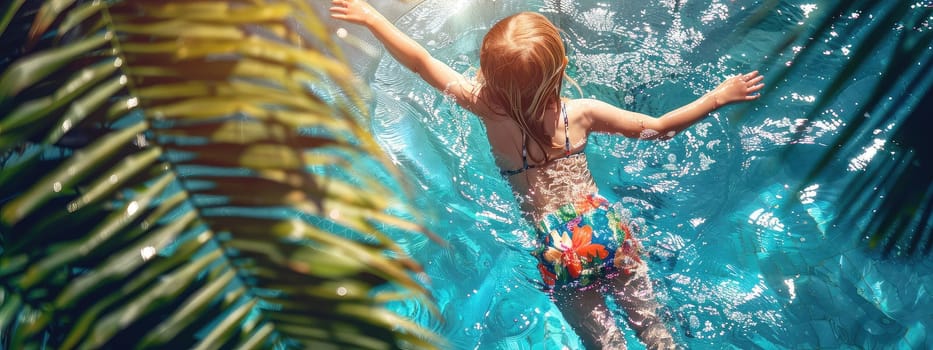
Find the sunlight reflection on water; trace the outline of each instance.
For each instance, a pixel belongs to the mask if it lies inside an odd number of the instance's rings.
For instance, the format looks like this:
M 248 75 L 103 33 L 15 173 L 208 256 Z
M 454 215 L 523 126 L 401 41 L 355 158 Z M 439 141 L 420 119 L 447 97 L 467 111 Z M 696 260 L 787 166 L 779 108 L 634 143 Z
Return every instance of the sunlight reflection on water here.
M 692 348 L 718 348 L 727 344 L 741 348 L 896 344 L 896 332 L 918 332 L 925 325 L 904 311 L 904 299 L 925 294 L 892 287 L 892 282 L 876 277 L 894 268 L 890 264 L 872 263 L 860 268 L 858 262 L 868 258 L 827 225 L 836 216 L 834 200 L 845 190 L 838 186 L 845 174 L 802 185 L 799 194 L 795 186 L 817 153 L 831 143 L 874 78 L 870 72 L 858 72 L 838 99 L 813 119 L 805 118 L 825 82 L 825 75 L 847 59 L 854 36 L 836 35 L 812 43 L 827 47 L 819 59 L 799 62 L 799 48 L 782 54 L 777 64 L 806 64 L 808 68 L 784 88 L 755 103 L 736 124 L 729 123 L 729 109 L 715 113 L 669 142 L 644 141 L 599 135 L 590 136 L 587 155 L 601 192 L 626 206 L 640 220 L 657 293 L 676 338 Z M 383 144 L 423 189 L 421 205 L 431 218 L 432 229 L 450 242 L 450 248 L 422 247 L 412 253 L 425 261 L 440 308 L 448 322 L 438 328 L 458 348 L 538 348 L 575 347 L 577 341 L 544 293 L 537 291 L 535 261 L 528 253 L 535 243 L 529 226 L 523 221 L 506 182 L 499 177 L 479 120 L 442 97 L 391 59 L 382 59 L 374 77 L 377 102 L 373 127 Z M 505 15 L 524 10 L 542 11 L 563 29 L 572 63 L 568 71 L 588 97 L 595 97 L 628 109 L 656 116 L 692 100 L 731 75 L 750 69 L 769 69 L 756 66 L 783 32 L 803 25 L 824 3 L 782 2 L 771 16 L 739 43 L 723 40 L 756 1 L 571 2 L 554 0 L 538 1 L 450 2 L 429 0 L 399 19 L 398 26 L 431 49 L 432 54 L 467 75 L 475 74 L 477 44 L 488 26 Z M 862 155 L 851 159 L 849 172 L 861 170 L 883 147 L 891 132 L 882 128 Z M 876 341 L 856 333 L 863 330 L 879 337 Z M 416 304 L 400 308 L 422 315 Z M 782 152 L 790 145 L 800 146 L 790 156 Z M 858 21 L 863 14 L 854 14 L 839 21 Z M 882 322 L 893 317 L 904 320 L 903 325 Z M 625 329 L 630 345 L 639 341 Z M 576 98 L 576 92 L 568 88 L 565 94 Z

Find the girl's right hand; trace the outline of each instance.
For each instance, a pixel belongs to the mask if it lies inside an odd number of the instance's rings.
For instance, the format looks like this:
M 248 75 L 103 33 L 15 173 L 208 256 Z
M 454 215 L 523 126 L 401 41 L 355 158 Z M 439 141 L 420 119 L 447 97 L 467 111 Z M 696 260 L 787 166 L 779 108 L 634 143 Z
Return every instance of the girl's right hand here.
M 367 25 L 370 20 L 376 16 L 379 16 L 378 12 L 365 1 L 359 0 L 332 0 L 332 5 L 329 10 L 332 18 L 342 20 L 361 25 Z

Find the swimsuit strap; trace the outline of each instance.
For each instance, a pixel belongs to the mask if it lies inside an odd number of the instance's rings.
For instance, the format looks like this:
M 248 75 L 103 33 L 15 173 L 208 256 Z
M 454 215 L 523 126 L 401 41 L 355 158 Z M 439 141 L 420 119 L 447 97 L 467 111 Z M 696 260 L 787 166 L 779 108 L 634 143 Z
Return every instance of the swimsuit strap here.
M 529 169 L 529 165 L 527 159 L 526 135 L 526 134 L 523 128 L 522 133 L 522 158 L 523 166 L 521 170 L 523 171 Z
M 537 165 L 529 164 L 527 158 L 527 145 L 526 147 L 527 136 L 523 128 L 522 133 L 522 160 L 523 164 L 521 168 L 514 170 L 501 170 L 500 174 L 507 177 L 521 173 L 529 169 L 537 168 Z M 565 155 L 564 157 L 572 155 L 569 137 L 569 120 L 566 109 L 565 103 L 562 103 L 561 107 L 565 126 Z
M 508 177 L 521 173 L 529 169 L 535 168 L 536 166 L 532 164 L 528 164 L 527 157 L 527 152 L 526 143 L 527 137 L 523 129 L 522 134 L 522 160 L 523 164 L 522 167 L 514 170 L 501 170 L 500 173 L 502 175 Z
M 571 149 L 569 137 L 569 121 L 568 117 L 565 103 L 562 103 L 562 111 L 565 127 L 565 156 L 571 155 Z

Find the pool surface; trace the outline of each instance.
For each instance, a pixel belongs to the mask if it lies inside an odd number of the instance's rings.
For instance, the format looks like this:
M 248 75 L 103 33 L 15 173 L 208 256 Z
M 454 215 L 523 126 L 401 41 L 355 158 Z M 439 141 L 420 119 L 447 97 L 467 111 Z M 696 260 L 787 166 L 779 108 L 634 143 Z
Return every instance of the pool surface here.
M 933 338 L 927 336 L 933 326 L 933 263 L 928 259 L 880 259 L 851 234 L 851 228 L 831 224 L 848 180 L 868 166 L 892 131 L 884 126 L 858 140 L 864 154 L 831 165 L 830 173 L 803 184 L 808 168 L 853 117 L 850 112 L 870 92 L 885 61 L 854 73 L 850 82 L 826 109 L 808 123 L 805 119 L 832 72 L 846 62 L 862 32 L 810 40 L 808 49 L 823 53 L 798 60 L 799 47 L 791 46 L 777 57 L 768 57 L 787 31 L 813 24 L 807 19 L 836 2 L 785 0 L 740 39 L 729 35 L 762 1 L 487 1 L 427 0 L 401 15 L 396 23 L 440 59 L 468 75 L 476 74 L 478 45 L 487 28 L 504 16 L 526 10 L 542 12 L 564 30 L 571 63 L 568 71 L 588 97 L 598 98 L 627 109 L 658 116 L 698 97 L 730 75 L 759 68 L 769 79 L 779 66 L 801 65 L 777 89 L 745 108 L 730 105 L 669 141 L 645 141 L 605 135 L 591 135 L 587 150 L 590 166 L 602 194 L 623 204 L 639 217 L 656 293 L 664 307 L 662 313 L 679 344 L 695 349 L 933 348 Z M 409 237 L 401 243 L 425 266 L 427 279 L 445 320 L 441 323 L 416 301 L 395 308 L 446 337 L 455 349 L 540 349 L 579 348 L 578 340 L 539 286 L 530 227 L 522 219 L 506 181 L 498 174 L 479 120 L 443 97 L 387 56 L 378 59 L 368 77 L 374 94 L 373 132 L 416 186 L 416 205 L 426 213 L 429 227 L 449 242 L 448 246 Z M 839 27 L 872 21 L 875 14 L 857 13 L 837 19 Z M 618 318 L 632 349 L 642 348 L 619 311 Z M 905 86 L 895 86 L 892 95 L 908 93 Z M 577 98 L 576 92 L 567 88 L 564 95 Z

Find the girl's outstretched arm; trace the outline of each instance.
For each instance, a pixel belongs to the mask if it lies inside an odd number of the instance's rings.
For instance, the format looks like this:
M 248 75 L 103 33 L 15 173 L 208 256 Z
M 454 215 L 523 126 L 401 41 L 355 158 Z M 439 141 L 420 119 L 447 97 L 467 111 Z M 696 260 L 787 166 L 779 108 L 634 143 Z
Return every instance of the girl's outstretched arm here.
M 589 122 L 589 129 L 593 131 L 616 133 L 635 138 L 666 138 L 672 136 L 678 132 L 689 127 L 713 111 L 725 105 L 737 102 L 754 100 L 758 98 L 757 92 L 763 88 L 763 76 L 756 71 L 736 76 L 728 79 L 716 88 L 693 102 L 667 113 L 659 118 L 654 118 L 643 114 L 623 110 L 607 103 L 595 100 L 587 100 L 584 104 L 585 120 Z
M 332 6 L 330 12 L 331 17 L 364 26 L 382 43 L 390 54 L 404 66 L 417 74 L 430 85 L 439 90 L 454 97 L 458 103 L 471 110 L 476 107 L 473 83 L 445 64 L 432 57 L 427 50 L 397 28 L 382 15 L 366 2 L 362 0 L 332 0 Z

